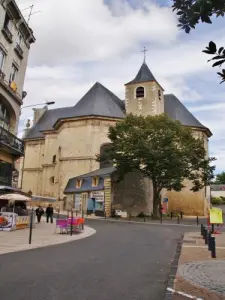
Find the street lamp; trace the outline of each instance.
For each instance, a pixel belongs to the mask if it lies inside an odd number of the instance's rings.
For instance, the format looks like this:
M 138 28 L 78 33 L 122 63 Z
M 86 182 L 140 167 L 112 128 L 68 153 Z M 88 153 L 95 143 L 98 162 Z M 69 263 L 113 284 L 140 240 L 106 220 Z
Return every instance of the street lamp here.
M 31 105 L 21 107 L 21 111 L 23 108 L 33 107 L 43 105 L 49 105 L 47 106 L 55 104 L 55 101 L 47 101 L 44 103 L 42 103 Z

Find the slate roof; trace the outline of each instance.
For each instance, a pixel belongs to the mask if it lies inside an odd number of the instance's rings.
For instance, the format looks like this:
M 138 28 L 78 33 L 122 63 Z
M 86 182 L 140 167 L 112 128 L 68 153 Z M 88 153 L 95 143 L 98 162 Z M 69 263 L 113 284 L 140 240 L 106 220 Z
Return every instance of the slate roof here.
M 109 168 L 104 168 L 96 170 L 86 174 L 72 178 L 69 180 L 65 189 L 64 192 L 65 193 L 81 192 L 86 191 L 103 190 L 104 188 L 104 178 L 110 175 L 115 171 L 115 167 L 107 167 Z M 98 186 L 94 187 L 92 187 L 92 177 L 97 177 L 95 176 L 99 177 L 99 182 Z M 78 179 L 83 179 L 82 185 L 81 188 L 76 188 L 76 180 Z
M 53 130 L 55 125 L 58 120 L 72 118 L 88 116 L 100 116 L 121 119 L 125 117 L 125 103 L 101 84 L 97 82 L 81 99 L 74 107 L 69 107 L 54 109 L 46 111 L 36 124 L 36 125 L 29 130 L 25 138 L 26 139 L 44 138 L 43 131 Z M 172 94 L 164 95 L 165 114 L 166 112 L 169 117 L 175 120 L 179 120 L 184 125 L 201 128 L 207 130 L 211 134 L 209 130 L 197 120 L 179 100 L 177 97 Z M 153 76 L 145 63 L 143 64 L 141 69 L 148 74 L 140 75 L 140 78 L 148 78 L 142 76 Z M 150 74 L 146 71 L 149 70 Z
M 195 127 L 199 127 L 205 129 L 207 129 L 204 125 L 199 122 L 191 113 L 179 100 L 175 95 L 171 94 L 166 94 L 168 95 L 164 95 L 164 110 L 165 112 L 171 119 L 180 121 L 183 125 Z
M 66 107 L 64 108 L 60 108 L 48 110 L 44 113 L 37 123 L 27 132 L 25 139 L 31 139 L 40 138 L 44 138 L 44 135 L 40 132 L 43 131 L 53 130 L 53 126 L 56 122 L 59 119 L 63 116 L 67 116 L 74 107 Z
M 159 84 L 150 70 L 146 63 L 144 62 L 141 67 L 136 76 L 133 80 L 125 84 L 126 85 L 139 83 L 151 81 L 155 81 Z M 161 86 L 160 87 L 163 89 Z
M 107 117 L 116 118 L 120 119 L 125 117 L 124 111 L 125 107 L 124 102 L 115 95 L 101 84 L 97 82 L 79 101 L 74 107 L 69 107 L 47 110 L 39 120 L 36 125 L 29 130 L 25 138 L 28 139 L 43 138 L 44 136 L 41 131 L 53 130 L 55 123 L 60 119 L 66 119 L 74 117 L 95 116 L 100 116 Z

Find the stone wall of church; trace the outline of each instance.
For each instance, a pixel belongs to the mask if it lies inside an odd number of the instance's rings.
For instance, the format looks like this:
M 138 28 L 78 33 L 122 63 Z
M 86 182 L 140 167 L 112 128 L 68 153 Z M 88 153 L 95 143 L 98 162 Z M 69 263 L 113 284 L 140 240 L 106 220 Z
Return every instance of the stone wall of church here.
M 75 177 L 90 172 L 99 168 L 99 164 L 96 160 L 96 155 L 99 154 L 101 145 L 110 142 L 107 136 L 109 126 L 115 124 L 116 120 L 100 119 L 77 119 L 68 121 L 62 124 L 62 125 L 57 132 L 45 135 L 45 139 L 33 141 L 26 141 L 25 158 L 22 189 L 27 192 L 27 191 L 31 190 L 34 195 L 50 197 L 63 198 L 63 192 L 67 183 L 70 178 Z
M 209 204 L 210 198 L 210 191 L 207 187 L 197 192 L 193 192 L 190 190 L 192 187 L 192 183 L 186 179 L 184 183 L 185 187 L 181 192 L 169 191 L 162 191 L 162 197 L 168 197 L 168 207 L 169 211 L 181 211 L 188 215 L 197 215 L 202 216 L 207 214 L 207 209 Z M 208 137 L 204 132 L 200 131 L 194 131 L 194 136 L 197 138 L 202 138 L 203 140 L 204 146 L 206 150 L 207 156 L 208 158 Z
M 131 84 L 126 86 L 126 94 L 125 99 L 126 111 L 128 114 L 130 113 L 134 114 L 147 116 L 148 115 L 155 115 L 159 114 L 164 113 L 164 100 L 163 91 L 161 87 L 155 82 L 144 82 L 146 83 L 136 84 Z M 136 89 L 141 86 L 145 88 L 145 93 L 144 98 L 136 98 Z

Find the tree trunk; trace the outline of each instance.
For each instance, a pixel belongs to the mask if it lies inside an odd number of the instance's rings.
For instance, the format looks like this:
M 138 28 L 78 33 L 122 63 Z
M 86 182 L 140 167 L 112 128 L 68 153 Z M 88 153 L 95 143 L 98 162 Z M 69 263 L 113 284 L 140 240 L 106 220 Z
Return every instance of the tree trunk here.
M 154 190 L 153 197 L 153 216 L 152 214 L 153 219 L 158 219 L 160 214 L 161 206 L 161 202 L 160 191 L 157 191 L 157 189 L 153 187 L 153 192 Z

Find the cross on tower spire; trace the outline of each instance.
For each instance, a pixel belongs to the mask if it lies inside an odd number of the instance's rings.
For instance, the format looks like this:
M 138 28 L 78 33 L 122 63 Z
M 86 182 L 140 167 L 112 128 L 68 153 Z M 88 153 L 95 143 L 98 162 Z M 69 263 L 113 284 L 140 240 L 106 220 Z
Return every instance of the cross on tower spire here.
M 144 53 L 144 64 L 146 61 L 146 53 L 148 50 L 147 51 L 146 47 L 144 47 L 144 50 L 140 51 Z

